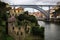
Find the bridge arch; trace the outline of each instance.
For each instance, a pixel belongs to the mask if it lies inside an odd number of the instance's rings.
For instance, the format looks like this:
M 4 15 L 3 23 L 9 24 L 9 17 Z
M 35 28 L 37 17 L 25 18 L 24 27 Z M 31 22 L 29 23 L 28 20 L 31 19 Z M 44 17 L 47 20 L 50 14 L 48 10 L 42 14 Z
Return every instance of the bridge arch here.
M 40 11 L 42 13 L 47 17 L 45 18 L 49 17 L 49 13 L 44 10 L 38 6 L 34 5 L 35 6 L 27 5 L 28 6 L 23 5 L 20 7 L 25 8 L 33 8 Z
M 19 7 L 17 6 L 24 8 L 32 8 L 38 10 L 45 15 L 48 20 L 49 18 L 49 12 L 47 12 L 41 8 L 37 5 L 9 5 L 13 7 Z

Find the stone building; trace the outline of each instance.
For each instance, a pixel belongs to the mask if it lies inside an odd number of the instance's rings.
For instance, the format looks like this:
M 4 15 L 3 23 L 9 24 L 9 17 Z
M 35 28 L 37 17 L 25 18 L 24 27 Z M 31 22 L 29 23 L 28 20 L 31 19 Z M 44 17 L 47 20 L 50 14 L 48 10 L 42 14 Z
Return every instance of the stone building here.
M 13 15 L 11 14 L 17 15 L 17 16 L 23 12 L 24 12 L 24 8 L 20 7 L 17 8 L 13 7 L 15 8 L 10 9 L 10 14 Z
M 15 17 L 14 16 L 10 16 L 12 17 L 8 18 L 8 34 L 14 38 L 14 40 L 24 40 L 26 36 L 26 34 L 28 35 L 30 32 L 30 26 L 27 25 L 27 27 L 25 31 L 25 27 L 23 26 L 17 26 L 17 21 Z M 26 31 L 27 29 L 28 33 L 27 34 Z

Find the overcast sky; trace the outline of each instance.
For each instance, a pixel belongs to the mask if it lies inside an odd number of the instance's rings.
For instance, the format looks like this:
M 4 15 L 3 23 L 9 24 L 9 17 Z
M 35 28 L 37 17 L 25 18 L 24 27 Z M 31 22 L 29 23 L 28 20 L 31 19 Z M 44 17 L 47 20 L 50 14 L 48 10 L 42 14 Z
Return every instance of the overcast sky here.
M 56 5 L 58 1 L 59 3 L 60 1 L 60 0 L 0 0 L 7 3 L 11 5 Z M 24 9 L 27 10 L 31 12 L 33 12 L 33 9 L 29 8 L 31 9 L 28 8 Z M 48 10 L 48 7 L 45 7 L 42 9 L 47 10 Z M 37 11 L 36 9 L 35 11 Z
M 43 4 L 48 5 L 54 5 L 58 2 L 60 1 L 60 0 L 0 0 L 3 1 L 10 4 L 10 5 L 14 5 L 18 4 L 23 5 L 37 5 L 35 4 L 40 5 L 45 5 Z

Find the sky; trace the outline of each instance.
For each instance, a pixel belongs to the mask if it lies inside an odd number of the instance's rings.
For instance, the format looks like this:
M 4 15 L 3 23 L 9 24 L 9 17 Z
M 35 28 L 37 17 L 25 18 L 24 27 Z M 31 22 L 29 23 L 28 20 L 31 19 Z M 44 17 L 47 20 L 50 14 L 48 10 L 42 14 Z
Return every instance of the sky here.
M 58 1 L 59 3 L 60 1 L 60 0 L 0 0 L 7 3 L 10 5 L 56 5 Z M 49 8 L 46 7 L 42 9 L 46 10 L 45 9 L 47 10 Z M 26 9 L 27 10 L 30 8 Z M 32 10 L 31 8 L 30 11 Z M 37 10 L 36 9 L 36 11 L 37 11 Z
M 32 8 L 26 8 L 23 10 L 31 12 L 38 12 L 40 11 Z M 50 10 L 49 9 L 48 7 L 42 7 L 42 9 L 46 10 Z
M 25 5 L 54 5 L 58 2 L 60 1 L 60 0 L 0 0 L 2 1 L 10 4 L 11 5 L 18 5 L 16 4 Z

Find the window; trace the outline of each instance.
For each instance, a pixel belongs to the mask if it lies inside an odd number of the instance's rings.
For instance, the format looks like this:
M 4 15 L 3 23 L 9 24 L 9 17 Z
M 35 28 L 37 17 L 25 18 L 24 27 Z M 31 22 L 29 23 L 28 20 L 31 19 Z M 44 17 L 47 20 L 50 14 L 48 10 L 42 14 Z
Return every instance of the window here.
M 13 23 L 10 24 L 13 26 Z
M 29 27 L 27 31 L 26 29 L 26 33 L 30 32 L 29 31 Z
M 14 26 L 13 29 L 14 31 Z
M 19 29 L 20 31 L 20 26 Z
M 21 34 L 22 35 L 23 35 L 22 31 Z
M 17 32 L 17 35 L 19 35 L 19 32 Z
M 29 33 L 29 29 L 28 27 L 28 31 Z

